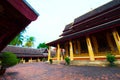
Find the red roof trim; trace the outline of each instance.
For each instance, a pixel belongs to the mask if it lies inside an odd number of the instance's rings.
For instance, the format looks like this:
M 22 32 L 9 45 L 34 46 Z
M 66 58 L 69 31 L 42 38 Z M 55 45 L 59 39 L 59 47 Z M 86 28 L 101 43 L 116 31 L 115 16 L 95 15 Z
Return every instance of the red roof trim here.
M 26 3 L 25 4 L 23 0 L 6 0 L 15 8 L 23 15 L 27 18 L 32 21 L 36 20 L 38 16 Z

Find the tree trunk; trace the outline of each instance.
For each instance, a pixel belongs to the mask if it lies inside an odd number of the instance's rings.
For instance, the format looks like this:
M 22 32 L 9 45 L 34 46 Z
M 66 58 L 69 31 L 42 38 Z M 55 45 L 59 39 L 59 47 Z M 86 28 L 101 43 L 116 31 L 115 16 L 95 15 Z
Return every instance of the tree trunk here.
M 6 69 L 6 67 L 5 69 L 2 65 L 0 71 L 0 75 L 3 75 L 5 73 Z

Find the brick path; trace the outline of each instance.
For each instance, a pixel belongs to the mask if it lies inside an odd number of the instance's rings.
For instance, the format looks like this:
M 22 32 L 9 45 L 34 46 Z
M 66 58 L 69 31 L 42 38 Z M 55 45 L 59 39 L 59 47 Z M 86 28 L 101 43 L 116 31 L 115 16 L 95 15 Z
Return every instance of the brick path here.
M 52 65 L 41 62 L 37 63 L 33 63 L 19 64 L 15 66 L 8 69 L 7 70 L 7 71 L 4 76 L 0 76 L 0 80 L 120 80 L 120 67 L 93 67 L 83 66 L 85 67 L 81 66 L 81 67 L 76 66 L 72 66 L 58 65 L 52 64 Z

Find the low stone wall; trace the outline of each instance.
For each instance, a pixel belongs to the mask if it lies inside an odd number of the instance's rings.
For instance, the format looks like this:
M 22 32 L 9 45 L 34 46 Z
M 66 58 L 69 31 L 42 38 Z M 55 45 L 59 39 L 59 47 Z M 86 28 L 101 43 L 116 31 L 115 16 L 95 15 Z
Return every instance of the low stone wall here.
M 105 60 L 97 60 L 93 61 L 85 60 L 74 60 L 70 62 L 70 65 L 83 66 L 100 66 L 104 67 L 109 65 L 109 62 Z M 53 63 L 51 64 L 64 64 L 65 66 L 65 61 L 63 61 L 53 60 Z M 118 61 L 115 61 L 115 64 L 118 66 L 120 66 L 120 60 L 116 60 Z M 49 63 L 49 61 L 46 62 Z
M 53 60 L 53 64 L 59 64 L 61 62 L 57 60 Z
M 109 62 L 105 60 L 103 61 L 97 61 L 99 60 L 93 61 L 83 60 L 79 61 L 81 60 L 74 60 L 72 61 L 71 61 L 70 65 L 85 66 L 108 66 L 109 64 Z M 120 61 L 115 61 L 115 64 L 119 66 L 120 66 Z

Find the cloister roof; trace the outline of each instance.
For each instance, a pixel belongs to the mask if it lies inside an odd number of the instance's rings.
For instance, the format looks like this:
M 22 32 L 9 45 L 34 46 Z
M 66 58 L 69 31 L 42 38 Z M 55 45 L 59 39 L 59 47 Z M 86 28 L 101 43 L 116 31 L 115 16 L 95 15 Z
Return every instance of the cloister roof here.
M 8 45 L 10 46 L 6 46 L 1 52 L 11 52 L 15 53 L 18 57 L 46 57 L 48 52 L 46 48 L 37 49 L 31 48 L 20 47 L 14 46 Z

